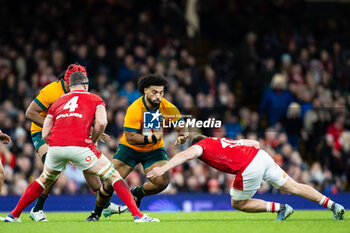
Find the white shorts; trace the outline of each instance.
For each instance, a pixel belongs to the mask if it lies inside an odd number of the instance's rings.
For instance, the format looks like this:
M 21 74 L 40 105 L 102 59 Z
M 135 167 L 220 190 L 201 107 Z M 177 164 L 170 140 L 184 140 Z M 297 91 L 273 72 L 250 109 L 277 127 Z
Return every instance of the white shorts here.
M 242 173 L 243 183 L 243 190 L 238 190 L 231 187 L 230 194 L 233 200 L 247 200 L 251 198 L 256 192 L 260 188 L 262 180 L 266 181 L 277 189 L 284 185 L 288 178 L 288 176 L 273 160 L 269 154 L 262 150 L 260 150 L 255 157 L 248 166 Z
M 68 161 L 72 162 L 79 170 L 83 171 L 88 169 L 92 167 L 99 159 L 100 155 L 97 150 L 91 149 L 88 147 L 69 146 L 61 147 L 55 146 L 48 148 L 47 156 L 45 161 L 45 165 L 50 169 L 56 171 L 61 171 L 65 170 Z

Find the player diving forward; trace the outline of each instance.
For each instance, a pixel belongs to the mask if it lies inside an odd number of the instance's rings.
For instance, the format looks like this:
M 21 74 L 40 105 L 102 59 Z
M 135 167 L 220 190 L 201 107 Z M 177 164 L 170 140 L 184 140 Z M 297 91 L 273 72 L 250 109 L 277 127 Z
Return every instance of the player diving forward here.
M 303 184 L 297 182 L 288 176 L 272 159 L 264 150 L 259 149 L 259 142 L 252 140 L 233 140 L 229 139 L 208 137 L 202 135 L 198 135 L 193 138 L 190 147 L 186 150 L 175 155 L 168 163 L 161 167 L 157 167 L 148 173 L 147 177 L 151 179 L 162 175 L 169 170 L 189 160 L 196 158 L 221 171 L 232 174 L 236 174 L 233 186 L 230 191 L 232 207 L 245 212 L 277 212 L 277 220 L 286 220 L 293 212 L 293 208 L 286 204 L 265 201 L 260 199 L 252 199 L 253 196 L 260 187 L 262 180 L 267 182 L 282 191 L 303 197 L 311 201 L 318 203 L 324 207 L 330 209 L 333 213 L 335 220 L 343 220 L 345 211 L 343 206 L 339 205 L 320 193 L 310 186 Z
M 115 168 L 123 178 L 127 177 L 136 165 L 141 163 L 146 174 L 155 167 L 161 166 L 167 163 L 168 159 L 164 147 L 162 128 L 162 121 L 175 123 L 183 120 L 181 115 L 175 106 L 163 98 L 164 90 L 167 85 L 167 81 L 165 77 L 159 74 L 150 74 L 141 78 L 138 82 L 138 90 L 143 96 L 132 103 L 127 110 L 124 122 L 124 132 L 117 151 L 112 160 Z M 140 206 L 140 202 L 143 197 L 147 195 L 154 195 L 164 190 L 169 185 L 169 178 L 167 173 L 161 174 L 161 176 L 149 179 L 141 186 L 133 188 L 131 191 L 138 206 Z M 109 201 L 113 193 L 112 185 L 102 186 L 96 200 L 95 208 L 85 221 L 98 221 L 101 215 L 102 210 Z M 177 126 L 176 129 L 178 136 L 176 140 L 176 144 L 182 144 L 187 140 L 188 136 L 186 128 Z M 107 210 L 103 210 L 104 217 L 114 214 Z
M 75 64 L 68 65 L 68 67 L 63 78 L 49 84 L 42 89 L 39 94 L 32 102 L 26 112 L 26 118 L 32 121 L 31 128 L 31 135 L 34 146 L 42 162 L 45 162 L 48 146 L 42 138 L 42 127 L 49 108 L 59 97 L 69 92 L 69 79 L 71 74 L 75 72 L 83 72 L 86 77 L 87 75 L 86 70 L 83 66 Z M 54 183 L 48 185 L 38 198 L 35 205 L 30 212 L 30 218 L 36 221 L 47 221 L 46 215 L 44 214 L 43 209 L 44 204 L 51 190 Z M 85 179 L 95 193 L 99 190 L 101 183 L 98 177 L 84 172 Z M 126 210 L 126 208 L 110 203 L 107 211 L 119 213 Z
M 22 196 L 14 210 L 5 218 L 5 222 L 20 222 L 20 215 L 25 208 L 38 197 L 45 188 L 55 182 L 69 161 L 76 165 L 80 170 L 85 171 L 100 177 L 112 186 L 120 198 L 127 206 L 134 217 L 134 222 L 159 222 L 158 219 L 151 218 L 141 213 L 138 208 L 125 182 L 114 168 L 112 163 L 102 154 L 96 149 L 95 144 L 103 133 L 107 123 L 105 104 L 101 98 L 94 94 L 88 92 L 88 78 L 81 72 L 75 72 L 70 77 L 69 83 L 70 92 L 64 95 L 55 102 L 50 108 L 44 122 L 42 136 L 44 141 L 48 141 L 49 146 L 43 172 L 40 177 L 30 184 Z M 95 122 L 93 129 L 92 136 L 88 137 L 94 120 Z

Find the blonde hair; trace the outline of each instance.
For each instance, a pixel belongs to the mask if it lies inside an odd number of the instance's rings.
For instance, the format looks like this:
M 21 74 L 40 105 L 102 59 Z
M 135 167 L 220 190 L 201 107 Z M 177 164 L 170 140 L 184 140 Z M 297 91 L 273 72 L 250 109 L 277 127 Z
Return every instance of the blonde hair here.
M 287 113 L 287 117 L 289 118 L 295 116 L 300 116 L 301 111 L 301 107 L 298 103 L 294 102 L 292 102 L 288 107 Z
M 278 73 L 274 75 L 271 82 L 271 88 L 277 87 L 275 86 L 278 85 L 283 89 L 286 89 L 287 87 L 286 79 L 285 76 L 279 73 Z

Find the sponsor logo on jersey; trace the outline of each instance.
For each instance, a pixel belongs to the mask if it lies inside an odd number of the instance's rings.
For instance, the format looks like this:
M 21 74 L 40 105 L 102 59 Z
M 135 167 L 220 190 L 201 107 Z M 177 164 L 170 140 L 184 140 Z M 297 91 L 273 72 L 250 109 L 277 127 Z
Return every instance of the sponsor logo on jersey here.
M 67 113 L 65 114 L 61 114 L 56 117 L 56 120 L 60 119 L 58 118 L 71 117 L 75 117 L 82 118 L 82 114 L 76 113 Z
M 148 111 L 144 112 L 143 117 L 143 128 L 146 129 L 160 129 L 161 127 L 161 114 L 158 109 L 156 112 L 150 112 Z

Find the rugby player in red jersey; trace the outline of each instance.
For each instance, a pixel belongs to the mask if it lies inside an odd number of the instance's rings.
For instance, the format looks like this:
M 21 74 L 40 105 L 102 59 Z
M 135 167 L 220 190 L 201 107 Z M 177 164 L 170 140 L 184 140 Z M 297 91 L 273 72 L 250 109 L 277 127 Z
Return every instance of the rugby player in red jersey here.
M 344 219 L 344 207 L 334 202 L 327 197 L 323 195 L 310 186 L 296 182 L 283 171 L 264 150 L 260 149 L 259 142 L 254 140 L 236 140 L 221 138 L 207 137 L 203 135 L 198 135 L 193 138 L 190 147 L 186 150 L 177 154 L 166 164 L 160 167 L 155 167 L 152 171 L 147 174 L 148 178 L 158 177 L 167 171 L 189 160 L 196 158 L 201 160 L 205 163 L 223 172 L 236 175 L 233 185 L 230 191 L 232 207 L 245 212 L 277 212 L 277 220 L 286 220 L 293 212 L 293 208 L 287 204 L 282 204 L 274 202 L 269 202 L 259 199 L 252 198 L 260 187 L 262 180 L 267 182 L 279 190 L 300 196 L 317 203 L 333 211 L 335 221 Z
M 148 217 L 140 212 L 127 185 L 113 166 L 110 160 L 98 151 L 95 144 L 101 136 L 104 131 L 107 124 L 106 110 L 104 101 L 97 95 L 88 92 L 88 78 L 81 72 L 75 72 L 70 77 L 69 82 L 70 92 L 59 98 L 50 108 L 44 122 L 42 134 L 43 140 L 48 142 L 49 147 L 44 165 L 44 170 L 40 177 L 30 184 L 22 196 L 17 205 L 9 215 L 5 218 L 5 222 L 16 222 L 20 221 L 19 217 L 23 210 L 38 197 L 45 187 L 56 181 L 60 173 L 65 169 L 66 165 L 69 161 L 76 165 L 78 169 L 94 174 L 112 185 L 115 191 L 123 202 L 127 205 L 134 218 L 134 222 L 159 222 L 158 219 Z M 91 137 L 88 135 L 93 124 L 93 131 Z
M 44 164 L 48 148 L 48 144 L 42 139 L 42 129 L 45 118 L 49 109 L 56 100 L 69 91 L 69 76 L 75 72 L 82 72 L 86 77 L 87 75 L 86 69 L 82 66 L 78 64 L 70 64 L 62 77 L 58 80 L 47 85 L 42 89 L 41 89 L 39 94 L 31 103 L 26 112 L 26 118 L 31 121 L 31 135 L 34 147 L 40 159 Z M 48 185 L 38 198 L 34 206 L 30 212 L 30 218 L 35 221 L 48 221 L 43 210 L 44 204 L 54 184 L 53 182 L 49 187 Z M 97 195 L 102 185 L 99 178 L 93 175 L 84 172 L 85 179 L 90 187 L 94 192 Z M 110 202 L 106 207 L 106 211 L 114 213 L 120 213 L 126 210 L 125 206 L 120 206 Z M 100 139 L 100 141 L 109 140 L 109 135 L 103 134 Z

